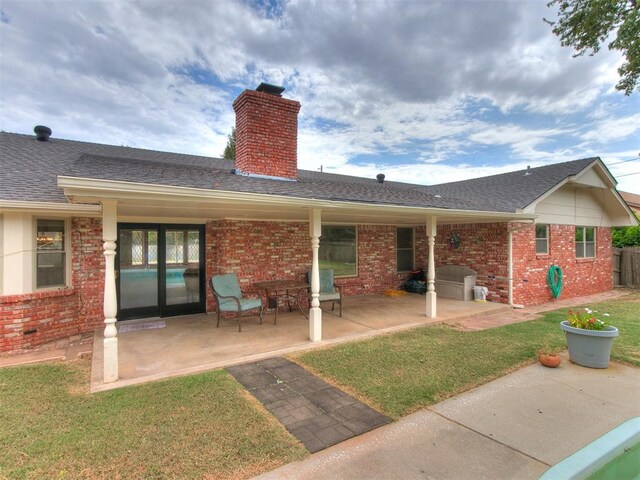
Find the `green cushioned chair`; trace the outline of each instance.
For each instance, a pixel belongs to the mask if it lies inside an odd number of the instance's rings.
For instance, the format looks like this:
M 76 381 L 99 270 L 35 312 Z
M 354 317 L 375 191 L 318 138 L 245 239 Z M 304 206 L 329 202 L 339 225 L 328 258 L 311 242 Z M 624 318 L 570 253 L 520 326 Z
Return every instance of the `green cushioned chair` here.
M 334 269 L 320 269 L 319 302 L 332 302 L 332 312 L 335 308 L 335 304 L 339 304 L 339 316 L 342 317 L 342 287 L 336 284 L 334 280 Z M 312 273 L 309 269 L 307 272 L 307 282 L 311 285 L 311 277 Z M 309 289 L 309 301 L 311 301 L 311 292 Z
M 259 309 L 260 324 L 262 324 L 263 314 L 263 307 L 261 299 L 243 297 L 236 274 L 229 274 L 214 276 L 210 279 L 210 283 L 217 305 L 217 327 L 219 327 L 220 317 L 220 312 L 237 312 L 237 317 L 239 332 L 241 331 L 241 319 L 242 313 L 250 310 Z

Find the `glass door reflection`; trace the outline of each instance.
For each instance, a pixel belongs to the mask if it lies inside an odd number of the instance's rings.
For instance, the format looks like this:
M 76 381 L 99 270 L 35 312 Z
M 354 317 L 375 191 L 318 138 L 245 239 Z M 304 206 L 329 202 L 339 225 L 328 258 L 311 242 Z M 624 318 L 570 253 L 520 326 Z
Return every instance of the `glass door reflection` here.
M 120 228 L 118 242 L 119 276 L 119 303 L 121 312 L 126 316 L 159 316 L 158 291 L 158 242 L 159 232 L 157 228 Z
M 165 280 L 165 305 L 172 305 L 200 303 L 200 234 L 199 230 L 177 229 L 167 228 L 165 234 L 165 263 L 166 267 Z
M 118 320 L 162 316 L 180 315 L 205 312 L 204 249 L 205 230 L 203 225 L 129 224 L 120 224 L 118 231 L 117 260 L 117 292 L 119 309 Z

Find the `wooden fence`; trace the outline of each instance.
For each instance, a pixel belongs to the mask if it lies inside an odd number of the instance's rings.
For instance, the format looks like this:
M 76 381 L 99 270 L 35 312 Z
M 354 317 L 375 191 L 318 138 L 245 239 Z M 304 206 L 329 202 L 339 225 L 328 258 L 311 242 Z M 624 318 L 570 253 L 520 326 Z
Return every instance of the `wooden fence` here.
M 613 248 L 613 275 L 614 285 L 620 285 L 640 288 L 640 247 L 625 247 L 623 248 Z

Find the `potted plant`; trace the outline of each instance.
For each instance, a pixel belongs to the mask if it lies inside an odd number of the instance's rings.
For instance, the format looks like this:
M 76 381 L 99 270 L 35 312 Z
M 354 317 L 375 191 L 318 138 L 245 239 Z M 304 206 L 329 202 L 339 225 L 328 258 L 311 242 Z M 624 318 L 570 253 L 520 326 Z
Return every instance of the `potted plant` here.
M 614 339 L 618 334 L 618 329 L 610 325 L 602 318 L 610 316 L 605 312 L 600 319 L 598 312 L 585 307 L 583 311 L 568 310 L 567 320 L 561 322 L 561 327 L 564 331 L 567 342 L 570 360 L 579 365 L 591 368 L 607 368 L 609 363 L 611 349 Z
M 560 349 L 551 347 L 548 341 L 546 341 L 543 346 L 538 352 L 538 360 L 543 366 L 551 368 L 555 368 L 559 366 L 561 362 L 561 358 L 559 354 Z

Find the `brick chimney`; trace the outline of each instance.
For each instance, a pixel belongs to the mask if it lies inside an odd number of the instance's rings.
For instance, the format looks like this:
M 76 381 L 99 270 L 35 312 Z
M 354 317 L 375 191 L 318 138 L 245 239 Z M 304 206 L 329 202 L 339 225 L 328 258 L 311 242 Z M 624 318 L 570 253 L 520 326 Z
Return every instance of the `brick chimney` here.
M 262 83 L 256 90 L 246 90 L 234 101 L 233 106 L 236 116 L 236 154 L 235 165 L 237 174 L 264 176 L 289 180 L 298 180 L 297 157 L 297 118 L 300 107 L 300 102 L 280 97 L 285 88 Z

